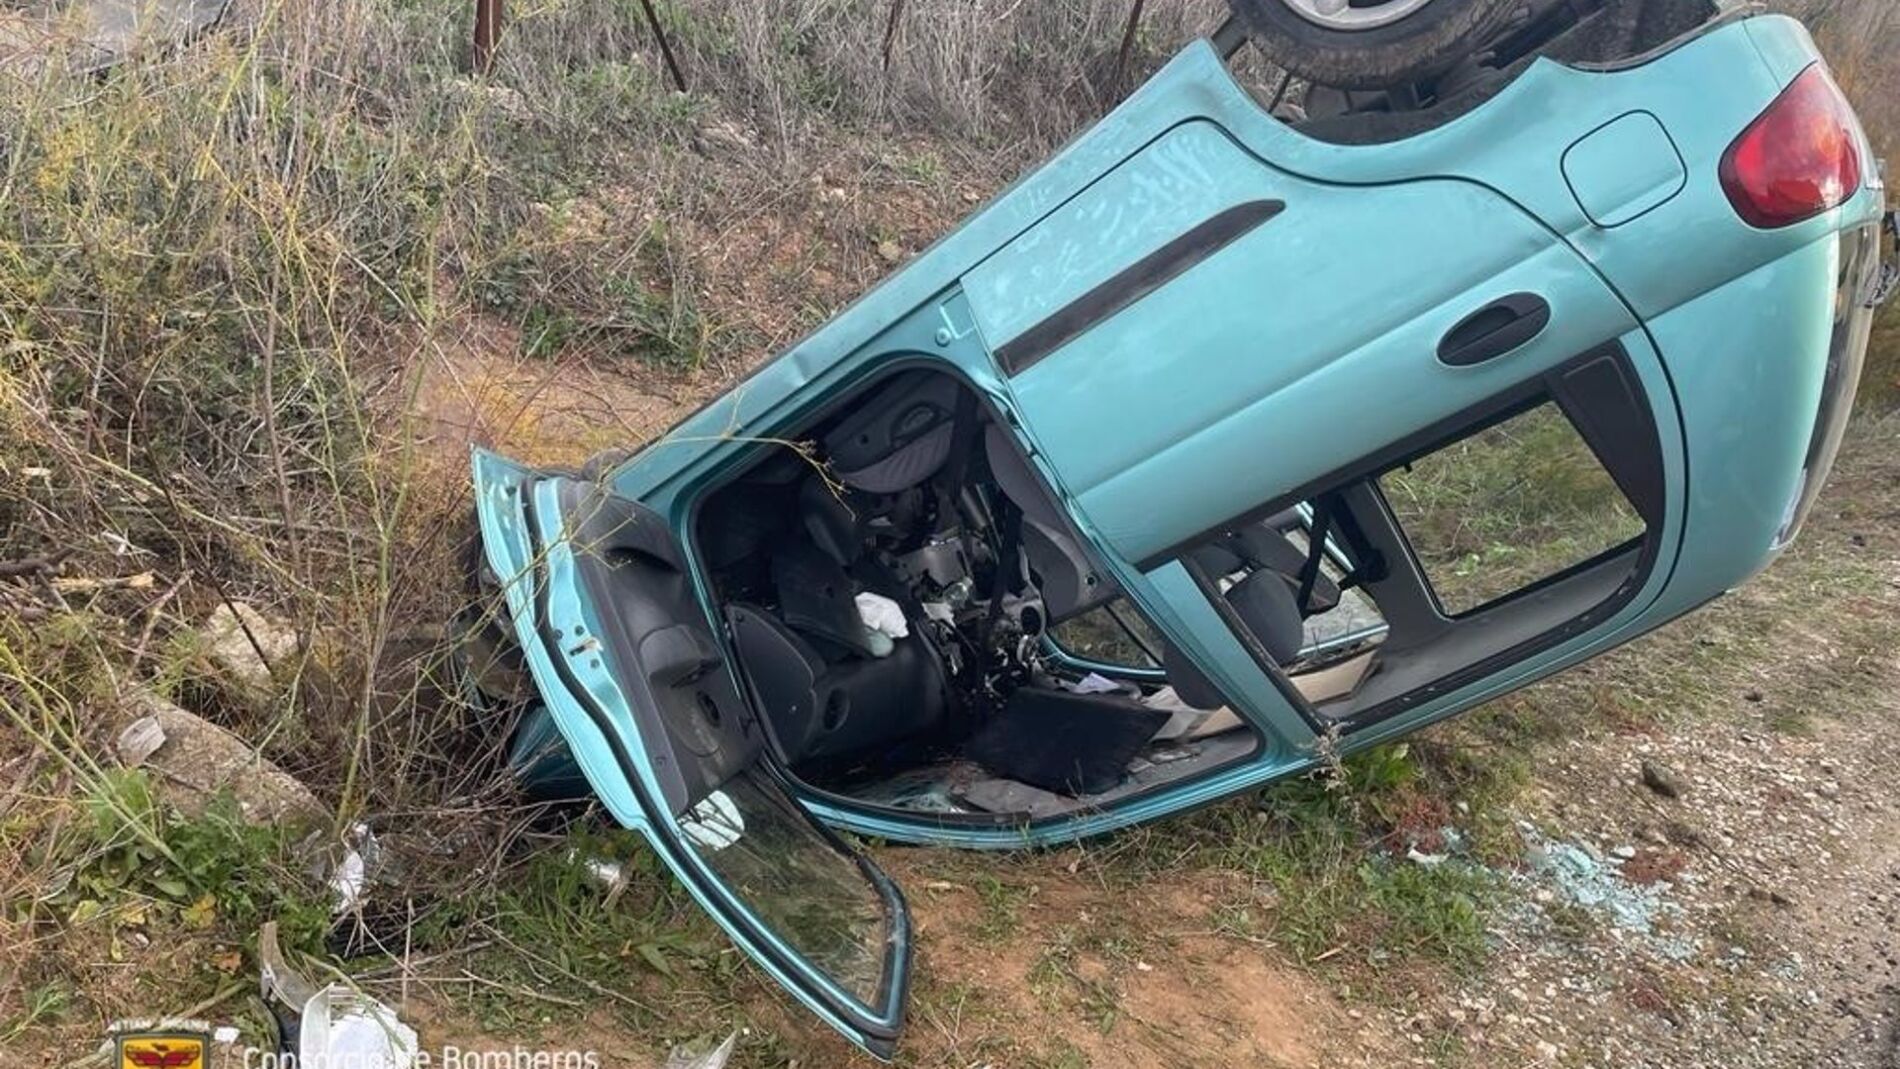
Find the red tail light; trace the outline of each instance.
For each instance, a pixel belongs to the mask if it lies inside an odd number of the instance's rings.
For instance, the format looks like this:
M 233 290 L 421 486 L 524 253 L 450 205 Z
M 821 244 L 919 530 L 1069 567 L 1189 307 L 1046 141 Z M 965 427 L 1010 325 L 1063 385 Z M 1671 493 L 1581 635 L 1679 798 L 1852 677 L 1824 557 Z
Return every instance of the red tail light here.
M 1857 125 L 1849 104 L 1824 67 L 1817 63 L 1802 73 L 1731 145 L 1721 161 L 1720 176 L 1724 190 L 1738 214 L 1752 226 L 1767 229 L 1789 226 L 1841 205 L 1859 189 L 1862 173 Z

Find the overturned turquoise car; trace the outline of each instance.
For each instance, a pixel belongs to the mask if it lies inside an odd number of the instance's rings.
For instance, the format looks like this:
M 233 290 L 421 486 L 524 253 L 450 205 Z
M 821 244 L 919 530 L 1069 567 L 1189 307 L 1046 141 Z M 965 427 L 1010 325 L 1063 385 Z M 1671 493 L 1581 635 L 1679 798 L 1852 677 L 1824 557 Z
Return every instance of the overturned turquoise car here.
M 641 831 L 702 906 L 791 994 L 868 1051 L 889 1057 L 901 1026 L 911 943 L 901 891 L 832 830 L 918 843 L 1001 849 L 1076 840 L 1208 804 L 1443 719 L 1627 642 L 1741 585 L 1791 543 L 1814 504 L 1845 430 L 1883 272 L 1886 212 L 1878 160 L 1805 29 L 1787 17 L 1715 10 L 1631 55 L 1590 56 L 1562 27 L 1420 92 L 1309 94 L 1305 111 L 1241 85 L 1224 61 L 1232 34 L 1194 43 L 1100 122 L 830 322 L 661 438 L 580 472 L 539 471 L 482 450 L 473 457 L 484 588 L 501 607 L 493 627 L 530 688 L 512 750 L 527 782 L 589 792 L 618 822 Z

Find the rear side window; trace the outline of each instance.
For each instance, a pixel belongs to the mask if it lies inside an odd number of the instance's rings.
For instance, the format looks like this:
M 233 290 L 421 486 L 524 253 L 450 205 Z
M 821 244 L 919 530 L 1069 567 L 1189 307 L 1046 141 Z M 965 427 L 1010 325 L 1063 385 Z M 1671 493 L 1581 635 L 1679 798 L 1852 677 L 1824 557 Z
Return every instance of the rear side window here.
M 1632 544 L 1644 535 L 1645 523 L 1562 410 L 1548 401 L 1379 476 L 1378 485 L 1446 615 L 1463 615 Z

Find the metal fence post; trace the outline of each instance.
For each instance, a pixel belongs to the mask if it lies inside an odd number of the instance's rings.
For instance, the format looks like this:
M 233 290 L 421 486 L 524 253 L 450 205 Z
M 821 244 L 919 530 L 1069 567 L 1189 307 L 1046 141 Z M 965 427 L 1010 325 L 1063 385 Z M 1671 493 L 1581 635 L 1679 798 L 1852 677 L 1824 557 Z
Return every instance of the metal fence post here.
M 471 58 L 471 67 L 474 73 L 482 76 L 490 72 L 503 21 L 503 0 L 475 0 L 475 16 Z

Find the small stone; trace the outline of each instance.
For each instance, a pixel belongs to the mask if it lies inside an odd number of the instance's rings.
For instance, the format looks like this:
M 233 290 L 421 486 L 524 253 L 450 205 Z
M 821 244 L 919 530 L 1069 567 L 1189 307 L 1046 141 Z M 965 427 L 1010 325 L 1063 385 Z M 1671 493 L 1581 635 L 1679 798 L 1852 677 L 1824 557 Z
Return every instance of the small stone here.
M 1641 764 L 1641 776 L 1643 784 L 1656 794 L 1672 799 L 1680 799 L 1686 791 L 1682 778 L 1673 770 L 1657 762 L 1645 759 Z
M 754 139 L 738 124 L 730 120 L 722 120 L 708 124 L 699 131 L 699 136 L 702 147 L 711 150 L 746 150 L 754 147 Z
M 1749 888 L 1748 894 L 1751 899 L 1779 906 L 1789 906 L 1793 904 L 1793 898 L 1778 890 L 1755 886 Z
M 332 820 L 326 806 L 300 781 L 263 756 L 244 740 L 148 691 L 136 690 L 125 696 L 123 703 L 133 720 L 120 737 L 132 734 L 135 739 L 157 738 L 159 743 L 140 758 L 140 765 L 154 770 L 153 782 L 172 804 L 187 814 L 201 814 L 221 791 L 229 791 L 247 823 L 323 826 Z M 132 730 L 140 721 L 152 721 L 149 727 Z
M 217 607 L 207 619 L 200 632 L 210 661 L 238 686 L 253 693 L 269 694 L 273 689 L 271 667 L 293 656 L 299 647 L 299 637 L 289 625 L 270 618 L 244 602 L 231 602 Z

